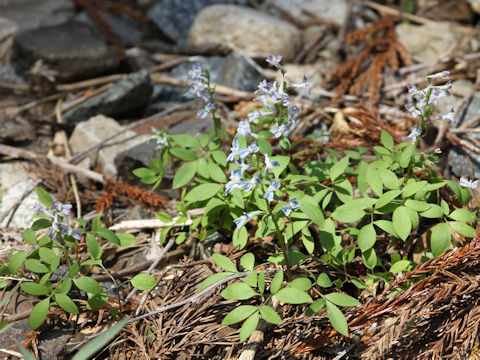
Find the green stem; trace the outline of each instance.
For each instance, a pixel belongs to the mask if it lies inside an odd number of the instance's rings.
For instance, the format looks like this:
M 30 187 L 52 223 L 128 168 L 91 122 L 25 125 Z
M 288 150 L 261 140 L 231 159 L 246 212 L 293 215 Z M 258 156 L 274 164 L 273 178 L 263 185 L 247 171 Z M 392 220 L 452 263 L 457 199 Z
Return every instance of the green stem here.
M 277 222 L 270 207 L 270 205 L 267 199 L 264 199 L 267 205 L 268 212 L 271 217 L 275 227 L 278 240 L 279 243 L 284 257 L 287 268 L 287 277 L 289 282 L 292 281 L 292 274 L 288 251 L 287 246 L 286 239 L 282 238 L 282 235 Z

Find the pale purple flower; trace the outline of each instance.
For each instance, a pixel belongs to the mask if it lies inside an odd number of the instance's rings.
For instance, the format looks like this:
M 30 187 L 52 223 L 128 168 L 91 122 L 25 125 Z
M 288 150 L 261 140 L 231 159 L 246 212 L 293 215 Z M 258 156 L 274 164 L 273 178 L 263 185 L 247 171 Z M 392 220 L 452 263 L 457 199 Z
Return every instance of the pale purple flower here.
M 415 125 L 411 132 L 408 136 L 409 139 L 413 140 L 413 142 L 416 142 L 418 136 L 421 135 L 421 129 L 416 125 Z
M 442 120 L 447 120 L 451 122 L 451 123 L 455 123 L 455 113 L 453 108 L 451 108 L 449 112 L 446 114 L 442 116 Z
M 273 111 L 265 111 L 257 110 L 259 111 L 250 112 L 248 115 L 249 121 L 251 122 L 255 120 L 264 116 L 271 115 L 273 114 Z
M 216 105 L 210 102 L 207 102 L 204 108 L 201 109 L 197 114 L 199 117 L 203 119 L 204 118 L 212 111 L 216 110 Z
M 282 61 L 282 56 L 278 54 L 274 55 L 270 55 L 266 60 L 266 61 L 278 69 L 282 71 L 282 73 L 286 73 L 286 69 L 280 64 L 281 59 Z
M 298 83 L 291 84 L 289 87 L 297 88 L 303 88 L 307 90 L 308 94 L 310 94 L 310 88 L 311 84 L 306 76 L 304 76 L 302 80 L 302 82 Z
M 152 127 L 151 129 L 154 134 L 150 139 L 156 142 L 156 149 L 161 149 L 165 147 L 168 147 L 169 145 L 167 137 L 165 133 L 160 133 L 156 128 Z
M 297 114 L 301 112 L 301 108 L 295 105 L 291 106 L 289 106 L 287 110 L 288 116 L 288 120 L 294 124 L 295 122 L 295 117 Z
M 235 136 L 236 139 L 238 136 L 242 136 L 246 137 L 249 135 L 256 138 L 258 136 L 257 135 L 251 132 L 250 123 L 247 119 L 240 121 L 238 126 L 237 129 L 237 133 Z
M 244 183 L 241 179 L 244 173 L 239 170 L 234 170 L 233 172 L 232 170 L 230 177 L 230 181 L 226 184 L 225 189 L 226 187 L 225 195 L 228 195 L 232 190 L 237 189 L 243 189 L 244 187 Z
M 270 161 L 270 159 L 267 153 L 264 154 L 265 160 L 265 174 L 268 174 L 271 169 L 273 169 L 273 167 L 279 167 L 280 165 L 280 163 L 276 160 Z
M 429 75 L 427 75 L 427 79 L 430 80 L 436 78 L 446 79 L 450 79 L 450 71 L 443 71 L 441 72 Z
M 267 82 L 267 80 L 263 79 L 265 80 L 261 81 L 258 85 L 258 89 L 254 92 L 255 95 L 258 94 L 269 96 L 270 96 L 275 92 L 276 88 L 276 82 L 271 83 Z
M 276 123 L 271 126 L 270 131 L 273 135 L 274 133 L 275 138 L 280 138 L 288 129 L 288 128 L 283 122 L 280 126 Z
M 208 81 L 206 77 L 202 75 L 201 66 L 197 64 L 192 65 L 192 69 L 188 71 L 187 76 L 187 78 L 191 80 L 195 80 Z
M 243 212 L 243 215 L 236 219 L 234 221 L 237 227 L 237 229 L 242 227 L 243 226 L 250 220 L 255 216 L 262 212 L 258 210 L 250 213 Z
M 409 112 L 411 112 L 413 117 L 415 118 L 420 115 L 422 115 L 422 112 L 417 108 L 415 106 L 412 102 L 410 102 L 406 104 L 405 107 Z
M 243 190 L 245 191 L 249 191 L 253 189 L 257 184 L 261 184 L 261 180 L 260 179 L 258 171 L 250 180 L 247 180 L 243 182 Z
M 32 208 L 32 210 L 34 213 L 34 215 L 38 215 L 41 214 L 46 215 L 50 217 L 54 217 L 49 213 L 44 209 L 44 208 L 39 202 L 35 202 Z
M 267 190 L 263 197 L 264 198 L 268 200 L 270 202 L 273 200 L 274 192 L 279 189 L 280 185 L 280 183 L 275 180 L 271 180 L 271 181 Z
M 467 180 L 466 178 L 462 177 L 461 176 L 459 184 L 464 187 L 468 188 L 476 193 L 478 193 L 477 189 L 479 180 Z
M 251 164 L 249 163 L 245 163 L 239 159 L 235 160 L 235 162 L 238 165 L 239 169 L 239 170 L 242 174 L 251 167 Z
M 208 97 L 206 91 L 208 90 L 208 86 L 204 83 L 200 82 L 192 82 L 189 87 L 189 90 L 185 94 L 186 96 L 191 95 L 198 97 L 204 100 L 204 101 L 208 101 Z
M 252 142 L 251 144 L 247 146 L 247 151 L 248 149 L 249 154 L 253 154 L 259 151 L 260 149 L 256 143 L 257 142 Z
M 293 198 L 289 200 L 287 204 L 283 207 L 282 208 L 282 212 L 287 216 L 289 216 L 291 214 L 292 210 L 297 208 L 301 205 L 300 204 L 295 196 Z
M 64 224 L 60 224 L 61 232 L 62 235 L 67 235 L 71 236 L 75 239 L 77 240 L 81 240 L 82 234 L 82 230 L 78 229 L 73 229 Z
M 52 205 L 51 210 L 56 211 L 62 212 L 63 214 L 68 216 L 69 215 L 71 214 L 72 204 L 64 204 L 60 202 L 56 201 L 53 201 Z
M 270 96 L 268 95 L 263 95 L 259 97 L 252 100 L 262 103 L 263 106 L 273 111 L 274 109 L 273 105 L 269 102 Z
M 55 240 L 58 233 L 61 232 L 63 223 L 62 225 L 59 221 L 58 223 L 57 213 L 54 215 L 54 219 L 50 228 L 47 233 L 47 236 L 51 238 L 53 240 Z

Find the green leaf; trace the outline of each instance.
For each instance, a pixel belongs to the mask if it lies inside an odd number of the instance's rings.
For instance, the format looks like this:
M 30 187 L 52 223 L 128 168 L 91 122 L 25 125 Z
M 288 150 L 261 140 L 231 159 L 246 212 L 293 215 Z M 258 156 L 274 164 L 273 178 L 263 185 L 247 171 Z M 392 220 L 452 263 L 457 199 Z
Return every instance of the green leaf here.
M 230 272 L 238 273 L 238 271 L 236 267 L 231 260 L 224 256 L 216 253 L 212 255 L 212 257 L 215 263 L 224 270 Z
M 319 299 L 318 299 L 311 304 L 307 310 L 306 313 L 307 316 L 310 316 L 321 310 L 324 306 L 325 307 L 326 302 L 325 299 L 321 298 Z
M 452 219 L 458 221 L 469 222 L 473 222 L 477 219 L 476 218 L 475 214 L 466 209 L 464 209 L 460 208 L 453 211 L 449 216 Z
M 415 182 L 411 182 L 404 186 L 403 190 L 402 188 L 403 196 L 405 198 L 410 197 L 419 192 L 423 190 L 428 183 L 426 182 L 428 181 L 421 181 Z
M 263 294 L 264 294 L 265 288 L 265 273 L 263 270 L 258 273 L 258 288 L 260 293 Z
M 393 138 L 389 133 L 384 130 L 382 130 L 381 133 L 381 137 L 380 137 L 382 145 L 386 148 L 391 151 L 393 150 L 394 144 Z
M 253 290 L 250 286 L 243 282 L 236 282 L 229 285 L 226 289 L 221 292 L 222 297 L 229 300 L 231 299 L 240 300 L 245 300 L 250 298 L 259 294 Z
M 302 291 L 306 291 L 310 289 L 312 286 L 311 281 L 307 278 L 300 277 L 300 278 L 295 279 L 289 283 L 288 282 L 287 287 L 293 287 Z
M 196 160 L 197 156 L 194 151 L 176 147 L 177 148 L 170 148 L 170 153 L 175 157 L 182 160 L 189 161 Z
M 40 187 L 36 187 L 35 190 L 41 204 L 48 209 L 49 209 L 52 207 L 53 201 L 52 197 L 50 195 L 47 191 Z
M 135 169 L 131 172 L 137 177 L 142 178 L 147 177 L 151 177 L 156 176 L 156 173 L 152 170 L 148 168 L 142 167 L 140 168 Z
M 240 341 L 244 341 L 249 338 L 251 334 L 255 331 L 258 325 L 259 319 L 258 312 L 255 312 L 244 322 L 240 330 Z
M 99 230 L 102 229 L 101 220 L 99 215 L 96 215 L 92 221 L 91 229 L 94 233 L 95 232 Z
M 210 175 L 208 170 L 207 161 L 206 162 L 205 158 L 202 157 L 195 160 L 196 166 L 195 164 L 196 170 L 196 171 L 198 174 L 206 179 L 210 179 Z
M 40 285 L 36 283 L 29 282 L 25 282 L 21 284 L 21 289 L 28 294 L 32 295 L 37 296 L 47 295 L 49 293 L 48 289 L 44 286 Z
M 225 153 L 223 151 L 219 150 L 216 150 L 212 152 L 212 156 L 215 161 L 216 162 L 220 165 L 224 167 L 228 166 L 227 165 L 227 157 Z
M 393 223 L 391 221 L 385 220 L 378 220 L 374 221 L 374 223 L 375 225 L 384 231 L 396 237 L 397 237 L 397 235 L 393 227 Z
M 358 165 L 357 168 L 358 175 L 357 177 L 357 181 L 358 189 L 364 194 L 368 187 L 367 175 L 368 167 L 368 163 L 362 160 Z
M 248 233 L 247 229 L 243 226 L 240 228 L 235 228 L 232 238 L 232 242 L 234 246 L 235 246 L 240 250 L 244 248 L 247 244 L 248 240 Z
M 96 265 L 100 266 L 102 264 L 102 260 L 100 259 L 90 259 L 81 263 L 81 266 L 85 266 Z
M 231 325 L 242 321 L 250 316 L 255 312 L 258 311 L 258 310 L 256 306 L 248 305 L 242 305 L 238 307 L 229 312 L 225 317 L 222 322 L 223 325 Z
M 10 254 L 8 266 L 9 271 L 12 275 L 16 274 L 19 268 L 24 262 L 28 254 L 26 251 L 21 250 L 15 253 L 11 252 Z
M 86 235 L 86 243 L 92 258 L 95 259 L 100 259 L 102 255 L 103 251 L 95 237 L 88 233 Z
M 240 263 L 246 270 L 251 271 L 252 271 L 254 267 L 255 257 L 253 253 L 247 253 L 243 255 L 240 260 Z
M 275 293 L 275 296 L 279 301 L 290 304 L 296 304 L 311 303 L 312 301 L 311 297 L 305 292 L 293 287 L 286 287 Z
M 49 272 L 48 268 L 38 260 L 34 259 L 27 259 L 24 264 L 27 269 L 35 273 L 45 273 Z
M 369 185 L 372 190 L 376 195 L 381 196 L 383 187 L 382 180 L 381 176 L 378 170 L 376 169 L 375 164 L 369 164 L 367 171 L 367 181 Z
M 340 206 L 332 213 L 332 217 L 336 220 L 341 222 L 346 223 L 354 222 L 359 220 L 366 214 L 364 210 L 360 207 L 352 206 L 351 202 Z
M 44 247 L 40 247 L 39 250 L 39 255 L 42 260 L 46 263 L 48 264 L 52 264 L 56 262 L 60 257 L 60 256 L 55 254 L 51 249 Z
M 280 289 L 283 283 L 284 275 L 283 271 L 281 270 L 275 274 L 275 275 L 271 283 L 270 288 L 270 293 L 272 294 L 276 294 Z
M 61 293 L 56 293 L 55 296 L 55 300 L 60 307 L 66 311 L 73 314 L 79 314 L 79 310 L 75 303 L 66 295 Z
M 136 241 L 136 237 L 132 234 L 128 233 L 119 233 L 121 234 L 117 234 L 117 238 L 118 238 L 120 242 L 120 246 L 123 247 L 129 246 L 133 245 Z
M 273 167 L 272 171 L 276 178 L 278 178 L 282 172 L 283 172 L 290 162 L 290 157 L 288 156 L 282 156 L 278 155 L 276 156 L 272 156 L 270 160 L 272 161 L 276 161 L 275 160 L 279 162 L 280 166 L 276 167 Z
M 207 168 L 211 179 L 217 182 L 222 183 L 226 182 L 227 180 L 225 176 L 224 171 L 216 164 L 212 162 L 207 163 Z
M 176 189 L 181 187 L 185 185 L 191 181 L 197 171 L 196 162 L 191 161 L 193 162 L 188 162 L 182 165 L 175 173 L 172 185 L 172 189 Z
M 213 284 L 214 284 L 234 274 L 235 273 L 229 272 L 220 272 L 222 273 L 218 273 L 211 275 L 204 280 L 201 284 L 199 288 L 199 291 L 201 291 Z
M 248 285 L 252 287 L 257 287 L 257 272 L 253 271 L 250 274 L 245 277 L 243 281 Z M 262 293 L 261 290 L 260 292 Z
M 376 266 L 377 262 L 377 257 L 374 248 L 372 248 L 362 253 L 362 260 L 364 264 L 368 269 L 372 269 Z
M 304 198 L 300 203 L 300 210 L 304 213 L 316 224 L 320 227 L 323 226 L 324 220 L 324 218 L 322 212 L 318 206 Z
M 410 267 L 411 263 L 409 260 L 400 260 L 396 262 L 391 266 L 390 271 L 391 272 L 394 274 L 399 273 L 406 270 Z
M 47 298 L 42 300 L 34 306 L 31 312 L 29 320 L 30 326 L 33 330 L 37 329 L 43 323 L 47 316 L 49 308 L 50 302 L 50 298 Z
M 87 301 L 87 307 L 86 305 L 87 310 L 93 310 L 97 309 L 101 307 L 105 304 L 108 299 L 108 294 L 104 292 L 100 292 L 102 293 L 97 293 L 90 296 Z
M 23 233 L 23 235 L 22 236 L 25 241 L 30 244 L 35 245 L 37 244 L 37 240 L 34 232 L 31 228 L 27 228 Z
M 17 342 L 17 345 L 19 349 L 25 360 L 37 360 L 21 343 Z
M 334 292 L 324 295 L 324 296 L 327 300 L 339 306 L 358 306 L 362 304 L 356 299 L 348 295 L 342 293 Z
M 194 137 L 190 135 L 186 134 L 176 134 L 171 136 L 173 141 L 178 145 L 185 148 L 191 148 L 196 149 L 200 147 L 200 144 L 198 140 Z
M 322 273 L 317 277 L 316 284 L 322 287 L 330 287 L 333 285 L 329 277 L 326 273 Z
M 376 202 L 375 205 L 375 209 L 379 209 L 388 204 L 394 199 L 400 195 L 402 191 L 398 190 L 392 190 L 387 192 L 386 192 L 382 195 L 379 198 Z
M 273 308 L 267 305 L 262 305 L 260 308 L 260 313 L 263 319 L 268 322 L 273 324 L 278 325 L 282 323 L 282 319 L 280 317 Z
M 409 199 L 408 198 L 405 202 L 405 206 L 409 207 L 409 208 L 413 209 L 418 212 L 422 212 L 427 210 L 430 208 L 430 204 L 424 201 L 415 200 Z
M 383 184 L 386 188 L 395 190 L 399 189 L 400 185 L 400 183 L 395 173 L 390 170 L 381 168 L 382 169 L 378 169 L 378 171 L 382 179 Z
M 163 212 L 157 212 L 153 214 L 160 220 L 166 223 L 169 223 L 173 221 L 173 220 L 172 216 L 167 213 Z
M 404 241 L 406 240 L 410 233 L 412 228 L 411 219 L 408 211 L 405 206 L 400 206 L 395 209 L 392 217 L 393 227 L 397 235 Z
M 131 283 L 134 288 L 141 290 L 148 290 L 153 289 L 156 285 L 157 283 L 155 279 L 151 276 L 147 274 L 141 273 L 142 274 L 138 274 L 131 279 Z
M 190 202 L 197 201 L 201 201 L 209 199 L 216 195 L 222 188 L 223 187 L 219 184 L 208 183 L 206 184 L 202 184 L 196 187 L 189 192 L 185 197 L 185 201 Z
M 463 187 L 451 180 L 447 180 L 446 182 L 455 194 L 462 205 L 467 205 L 469 202 L 471 197 L 470 194 L 467 189 Z
M 338 177 L 344 173 L 349 164 L 349 158 L 350 157 L 346 156 L 341 159 L 341 160 L 337 162 L 331 167 L 330 172 L 330 177 L 332 182 L 336 182 L 335 181 Z
M 425 211 L 420 213 L 420 215 L 426 218 L 442 218 L 444 215 L 443 209 L 439 206 L 435 204 L 428 204 L 431 206 Z
M 33 231 L 37 231 L 43 229 L 51 227 L 52 221 L 47 219 L 42 218 L 37 220 L 32 224 L 31 228 Z
M 310 255 L 313 253 L 315 246 L 315 242 L 313 237 L 308 229 L 309 228 L 305 228 L 303 229 L 302 230 L 302 242 L 305 248 Z
M 439 223 L 432 229 L 431 240 L 431 249 L 434 256 L 438 256 L 444 252 L 450 247 L 451 243 L 451 231 L 449 225 L 446 223 Z
M 107 344 L 115 337 L 128 322 L 128 318 L 126 318 L 121 320 L 99 336 L 94 339 L 81 348 L 75 355 L 71 360 L 83 360 L 91 358 L 95 354 L 99 351 L 104 349 Z
M 332 325 L 339 333 L 343 335 L 348 336 L 348 326 L 345 318 L 341 311 L 333 304 L 332 303 L 327 301 L 326 304 L 326 309 L 329 320 Z
M 362 227 L 360 230 L 358 238 L 358 245 L 362 252 L 366 251 L 374 246 L 374 245 L 376 241 L 376 232 L 372 223 L 371 223 Z
M 101 293 L 102 289 L 98 282 L 92 278 L 85 276 L 80 276 L 80 277 L 73 279 L 73 281 L 78 288 L 88 293 Z
M 116 234 L 112 231 L 111 230 L 102 228 L 95 231 L 95 234 L 102 237 L 108 241 L 114 244 L 114 245 L 121 246 L 121 243 Z
M 409 145 L 405 147 L 400 155 L 399 162 L 399 163 L 402 168 L 406 168 L 408 167 L 411 160 L 416 151 L 415 146 L 413 145 Z
M 468 237 L 473 238 L 475 234 L 475 229 L 472 227 L 464 223 L 460 222 L 449 222 L 449 224 L 453 230 L 462 235 Z

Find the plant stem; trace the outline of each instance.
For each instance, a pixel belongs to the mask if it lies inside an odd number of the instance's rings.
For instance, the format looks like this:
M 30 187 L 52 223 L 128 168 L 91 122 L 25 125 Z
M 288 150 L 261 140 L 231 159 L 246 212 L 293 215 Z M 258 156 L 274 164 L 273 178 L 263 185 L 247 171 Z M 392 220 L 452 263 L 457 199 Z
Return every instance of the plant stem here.
M 289 282 L 292 281 L 292 277 L 291 266 L 288 252 L 286 239 L 282 238 L 282 235 L 277 222 L 274 216 L 270 207 L 270 205 L 267 199 L 264 199 L 267 205 L 267 207 L 270 217 L 271 217 L 275 227 L 278 240 L 279 243 L 284 257 L 287 268 L 287 277 Z

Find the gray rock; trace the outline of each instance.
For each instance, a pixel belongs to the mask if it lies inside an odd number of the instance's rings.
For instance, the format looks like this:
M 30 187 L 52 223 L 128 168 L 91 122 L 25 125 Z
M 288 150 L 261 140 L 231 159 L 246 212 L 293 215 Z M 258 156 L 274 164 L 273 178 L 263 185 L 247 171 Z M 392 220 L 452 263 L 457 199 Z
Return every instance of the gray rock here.
M 445 55 L 453 49 L 464 35 L 456 28 L 454 24 L 446 22 L 436 22 L 422 25 L 417 25 L 402 23 L 395 27 L 396 34 L 399 41 L 409 52 L 413 59 L 419 62 L 435 62 L 441 57 Z
M 36 131 L 33 125 L 27 120 L 20 116 L 15 116 L 5 113 L 0 108 L 0 142 L 4 142 L 9 141 L 18 142 L 30 140 L 34 140 L 36 136 Z
M 465 148 L 456 146 L 450 150 L 449 161 L 452 172 L 458 177 L 464 176 L 477 179 L 480 178 L 480 155 L 479 155 Z M 457 125 L 457 127 L 475 116 L 480 112 L 480 92 L 476 92 L 473 97 L 463 117 L 462 114 L 457 114 L 460 121 Z M 467 134 L 475 139 L 480 139 L 480 134 L 476 133 Z M 466 153 L 471 160 L 471 164 L 464 154 Z M 460 139 L 465 136 L 459 134 Z
M 74 14 L 74 4 L 72 0 L 0 0 L 0 12 L 1 16 L 16 22 L 19 27 L 19 32 L 21 32 L 47 26 L 58 25 L 64 23 L 72 18 Z
M 203 70 L 209 70 L 211 81 L 214 83 L 245 91 L 253 91 L 257 88 L 258 82 L 262 80 L 260 73 L 254 68 L 238 53 L 233 53 L 225 57 L 213 56 L 200 61 L 184 63 L 178 66 L 171 71 L 172 75 L 179 78 L 185 79 L 189 70 L 191 70 L 193 64 L 197 64 L 201 66 Z
M 18 29 L 17 25 L 14 21 L 1 17 L 0 18 L 0 67 L 4 66 L 8 62 L 10 58 L 14 37 Z
M 66 112 L 63 116 L 64 122 L 68 124 L 74 124 L 88 119 L 93 116 L 100 114 L 107 116 L 125 116 L 132 112 L 137 111 L 145 107 L 149 101 L 152 91 L 152 85 L 149 74 L 145 71 L 130 74 L 123 79 L 117 82 L 106 91 L 96 96 L 91 98 Z
M 57 360 L 61 355 L 70 339 L 74 338 L 75 332 L 72 325 L 67 325 L 66 327 L 49 329 L 41 332 L 38 336 L 38 346 L 40 355 L 40 359 L 45 360 Z
M 283 13 L 277 10 L 280 9 L 284 12 L 289 14 L 293 17 L 300 21 L 305 21 L 311 18 L 311 17 L 304 13 L 305 10 L 315 14 L 323 20 L 335 23 L 339 25 L 343 24 L 347 10 L 347 0 L 334 0 L 336 1 L 328 0 L 267 0 L 264 5 L 268 9 L 280 17 Z
M 210 5 L 217 4 L 228 4 L 226 3 L 247 4 L 246 0 L 191 0 L 187 1 L 169 0 L 164 0 L 152 7 L 149 11 L 147 15 L 155 32 L 159 33 L 170 40 L 180 44 L 188 44 L 188 31 L 196 16 L 202 9 Z
M 301 32 L 291 24 L 262 12 L 245 7 L 230 5 L 213 5 L 205 8 L 197 15 L 189 31 L 189 42 L 193 45 L 218 44 L 227 45 L 232 44 L 248 55 L 255 58 L 265 58 L 271 54 L 279 53 L 287 60 L 293 58 L 301 46 Z
M 117 68 L 118 60 L 113 51 L 97 38 L 91 29 L 87 25 L 77 22 L 69 22 L 60 25 L 45 27 L 35 30 L 29 30 L 18 35 L 15 41 L 15 63 L 22 71 L 28 71 L 37 60 L 41 60 L 47 66 L 57 72 L 56 78 L 61 81 L 70 81 L 95 76 Z
M 25 229 L 32 223 L 33 209 L 34 204 L 39 201 L 34 189 L 34 184 L 29 181 L 22 181 L 12 187 L 2 196 L 2 200 L 0 203 L 0 214 L 9 214 L 5 216 L 0 224 L 0 228 L 12 227 L 19 229 Z M 17 208 L 13 205 L 21 201 Z M 28 194 L 25 198 L 25 193 Z M 21 200 L 23 196 L 25 199 Z M 12 212 L 14 212 L 12 217 Z
M 113 32 L 116 34 L 127 44 L 139 42 L 142 36 L 141 33 L 138 29 L 138 23 L 134 19 L 118 16 L 114 14 L 107 12 L 101 12 L 105 19 L 112 28 Z M 86 12 L 82 12 L 76 16 L 75 20 L 82 22 L 94 29 L 99 37 L 105 37 L 104 32 L 98 29 L 95 23 L 90 16 Z
M 124 128 L 113 119 L 100 115 L 91 118 L 87 121 L 81 123 L 76 126 L 69 140 L 70 145 L 73 153 L 76 153 L 96 144 L 104 139 L 117 133 Z M 117 174 L 117 170 L 114 164 L 114 159 L 118 154 L 147 140 L 148 135 L 140 136 L 127 140 L 137 134 L 131 131 L 127 131 L 116 138 L 116 144 L 102 148 L 97 152 L 91 152 L 88 157 L 91 163 L 101 168 L 104 172 L 105 176 L 114 178 Z
M 12 161 L 8 162 L 0 163 L 0 190 L 7 190 L 19 183 L 26 180 L 36 181 L 38 178 L 34 173 L 32 166 L 28 162 L 24 161 Z

